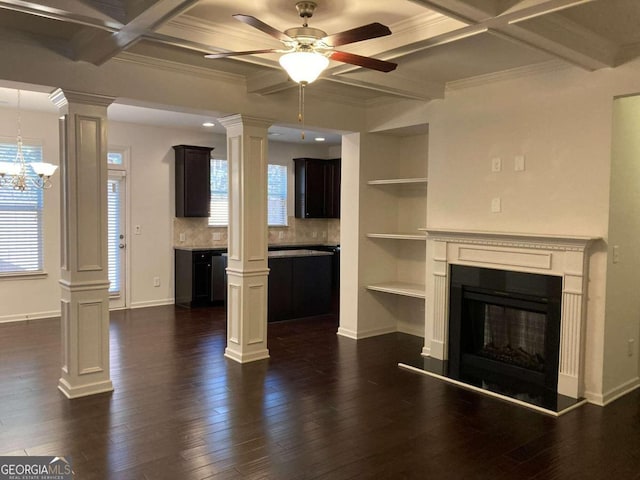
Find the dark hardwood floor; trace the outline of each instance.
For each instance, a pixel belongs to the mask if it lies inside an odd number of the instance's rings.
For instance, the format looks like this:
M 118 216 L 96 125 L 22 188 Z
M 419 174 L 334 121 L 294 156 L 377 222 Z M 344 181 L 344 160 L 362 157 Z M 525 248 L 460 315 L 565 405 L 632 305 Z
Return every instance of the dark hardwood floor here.
M 0 325 L 0 455 L 71 455 L 77 479 L 199 479 L 203 478 L 336 479 L 359 478 L 394 479 L 640 479 L 640 393 L 636 391 L 604 408 L 587 405 L 556 419 L 400 369 L 395 365 L 420 351 L 421 339 L 397 333 L 359 341 L 337 337 L 335 316 L 269 324 L 270 360 L 241 365 L 222 357 L 226 341 L 224 311 L 220 308 L 185 310 L 168 306 L 112 313 L 111 330 L 111 369 L 115 392 L 69 401 L 56 389 L 60 365 L 59 319 Z

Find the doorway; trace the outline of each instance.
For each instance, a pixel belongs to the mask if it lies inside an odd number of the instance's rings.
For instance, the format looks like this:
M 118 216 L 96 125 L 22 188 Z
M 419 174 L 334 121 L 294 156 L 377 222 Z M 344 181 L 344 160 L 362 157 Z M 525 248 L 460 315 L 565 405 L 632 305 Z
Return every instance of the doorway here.
M 126 150 L 109 149 L 108 158 L 108 179 L 107 192 L 108 214 L 108 275 L 110 283 L 109 290 L 110 301 L 109 306 L 110 310 L 127 308 L 127 244 L 126 197 Z

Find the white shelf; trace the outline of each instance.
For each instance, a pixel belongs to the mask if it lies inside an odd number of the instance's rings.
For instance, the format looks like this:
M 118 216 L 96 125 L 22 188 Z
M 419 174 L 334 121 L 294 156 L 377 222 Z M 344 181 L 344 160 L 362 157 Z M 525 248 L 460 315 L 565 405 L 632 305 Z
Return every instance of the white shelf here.
M 366 287 L 369 290 L 399 295 L 425 299 L 425 286 L 420 284 L 416 284 L 401 282 L 386 282 L 370 285 Z
M 390 185 L 413 184 L 427 184 L 427 177 L 421 177 L 419 178 L 405 178 L 389 179 L 385 179 L 371 180 L 367 182 L 370 185 Z
M 408 233 L 394 232 L 392 233 L 368 233 L 366 237 L 373 238 L 393 239 L 408 240 L 414 240 L 425 241 L 427 236 L 423 233 Z

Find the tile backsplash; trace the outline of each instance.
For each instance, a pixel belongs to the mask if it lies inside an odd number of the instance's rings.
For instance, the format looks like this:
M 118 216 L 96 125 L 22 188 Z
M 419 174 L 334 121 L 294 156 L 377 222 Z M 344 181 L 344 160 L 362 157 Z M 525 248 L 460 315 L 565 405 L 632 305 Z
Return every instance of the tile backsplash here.
M 293 217 L 288 217 L 289 226 L 285 227 L 268 227 L 268 241 L 270 245 L 285 244 L 340 244 L 340 219 L 300 219 Z M 208 218 L 181 218 L 175 217 L 173 225 L 173 242 L 175 247 L 227 247 L 227 227 L 208 227 Z

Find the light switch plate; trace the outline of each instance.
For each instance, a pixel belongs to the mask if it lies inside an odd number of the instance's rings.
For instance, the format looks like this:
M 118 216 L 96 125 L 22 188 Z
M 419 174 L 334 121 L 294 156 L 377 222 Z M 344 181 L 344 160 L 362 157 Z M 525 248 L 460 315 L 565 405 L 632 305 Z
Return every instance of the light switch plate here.
M 136 235 L 140 235 L 141 233 L 141 226 L 139 225 L 135 225 L 135 229 L 134 230 Z
M 491 206 L 491 212 L 493 213 L 497 213 L 501 212 L 501 201 L 500 197 L 496 197 L 492 199 Z
M 491 168 L 492 172 L 500 172 L 502 168 L 502 164 L 501 159 L 500 157 L 495 157 L 491 159 Z

